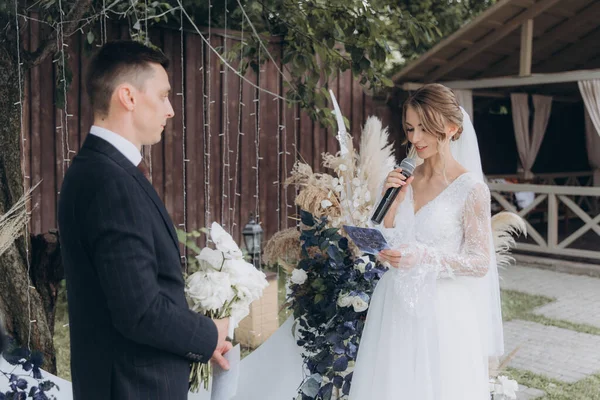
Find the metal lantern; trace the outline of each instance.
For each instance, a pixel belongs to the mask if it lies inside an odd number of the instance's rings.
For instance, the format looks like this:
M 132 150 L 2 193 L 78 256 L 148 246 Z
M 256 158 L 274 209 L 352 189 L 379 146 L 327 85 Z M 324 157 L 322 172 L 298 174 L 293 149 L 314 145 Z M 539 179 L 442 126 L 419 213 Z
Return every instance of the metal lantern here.
M 260 225 L 256 220 L 253 213 L 251 212 L 249 222 L 245 226 L 242 232 L 244 239 L 245 245 L 248 252 L 252 257 L 253 264 L 258 257 L 257 256 L 261 254 L 261 248 L 263 231 Z

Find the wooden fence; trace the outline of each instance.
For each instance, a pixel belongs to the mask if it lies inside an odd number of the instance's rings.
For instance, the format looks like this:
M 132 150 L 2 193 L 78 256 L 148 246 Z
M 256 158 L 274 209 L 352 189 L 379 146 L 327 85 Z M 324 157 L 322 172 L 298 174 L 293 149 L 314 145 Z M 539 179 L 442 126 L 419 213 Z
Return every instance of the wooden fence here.
M 145 150 L 144 156 L 151 167 L 153 185 L 165 203 L 176 225 L 189 231 L 206 226 L 213 220 L 223 223 L 237 239 L 251 212 L 257 210 L 267 238 L 277 230 L 296 224 L 290 217 L 297 212 L 293 204 L 295 192 L 293 188 L 285 189 L 282 183 L 296 160 L 301 157 L 319 171 L 322 152 L 336 152 L 338 148 L 334 135 L 322 128 L 296 107 L 289 107 L 280 100 L 257 90 L 224 67 L 198 34 L 165 29 L 151 30 L 151 41 L 160 47 L 171 60 L 169 74 L 172 87 L 171 101 L 176 115 L 168 123 L 161 143 Z M 40 233 L 56 228 L 56 205 L 64 173 L 87 135 L 92 119 L 84 85 L 84 75 L 90 54 L 87 50 L 83 32 L 78 32 L 69 38 L 67 52 L 69 69 L 73 78 L 68 90 L 65 107 L 57 106 L 60 90 L 57 64 L 51 58 L 25 74 L 25 98 L 23 134 L 26 139 L 25 175 L 31 184 L 42 183 L 33 196 L 32 233 Z M 356 140 L 367 116 L 378 115 L 386 126 L 400 118 L 386 106 L 367 95 L 347 70 L 330 80 L 329 86 L 336 94 L 343 113 L 349 120 Z M 274 63 L 266 63 L 258 74 L 249 69 L 245 77 L 260 87 L 280 95 L 286 94 L 283 80 Z M 48 27 L 30 21 L 23 33 L 24 47 L 34 50 L 48 31 Z M 217 49 L 226 46 L 231 49 L 239 40 L 234 32 L 227 35 L 212 32 L 210 44 Z M 125 25 L 108 25 L 108 39 L 129 38 L 129 31 Z M 280 46 L 275 43 L 270 46 L 275 59 L 280 59 Z M 399 134 L 396 123 L 391 128 L 393 136 Z

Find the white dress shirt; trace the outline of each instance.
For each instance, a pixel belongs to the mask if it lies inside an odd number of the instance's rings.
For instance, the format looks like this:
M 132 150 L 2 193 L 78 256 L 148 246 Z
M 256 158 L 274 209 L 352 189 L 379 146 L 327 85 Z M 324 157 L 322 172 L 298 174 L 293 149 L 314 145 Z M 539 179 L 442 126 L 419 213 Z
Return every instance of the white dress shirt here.
M 135 145 L 120 135 L 109 130 L 98 126 L 93 125 L 90 130 L 90 133 L 105 140 L 119 150 L 134 166 L 138 166 L 142 159 L 141 153 Z

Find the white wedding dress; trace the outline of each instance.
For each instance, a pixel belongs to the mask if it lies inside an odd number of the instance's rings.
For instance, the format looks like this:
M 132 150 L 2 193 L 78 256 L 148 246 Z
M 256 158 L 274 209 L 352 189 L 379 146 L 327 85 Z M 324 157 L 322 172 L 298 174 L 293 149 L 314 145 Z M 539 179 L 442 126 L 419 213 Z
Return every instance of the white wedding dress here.
M 390 269 L 380 280 L 372 297 L 360 345 L 351 387 L 350 400 L 486 400 L 490 398 L 488 380 L 488 356 L 494 352 L 490 347 L 490 339 L 495 334 L 487 331 L 491 325 L 486 320 L 487 307 L 480 299 L 488 299 L 482 280 L 487 279 L 488 271 L 496 260 L 491 238 L 490 195 L 486 184 L 475 173 L 469 172 L 458 177 L 435 198 L 414 213 L 411 187 L 397 212 L 394 228 L 382 229 L 392 247 L 402 244 L 407 245 L 416 261 L 415 267 L 409 270 Z

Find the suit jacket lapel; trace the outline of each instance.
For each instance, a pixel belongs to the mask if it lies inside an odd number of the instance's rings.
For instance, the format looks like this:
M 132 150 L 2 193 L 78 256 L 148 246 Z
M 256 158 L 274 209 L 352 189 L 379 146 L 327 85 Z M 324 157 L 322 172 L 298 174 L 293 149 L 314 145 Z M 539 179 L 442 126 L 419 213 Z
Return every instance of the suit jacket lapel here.
M 117 149 L 108 142 L 92 134 L 88 134 L 83 146 L 100 152 L 104 154 L 120 165 L 123 169 L 134 177 L 154 203 L 158 210 L 165 224 L 173 242 L 179 253 L 179 244 L 173 223 L 162 201 L 159 197 L 156 191 L 152 185 L 139 169 L 135 166 Z

